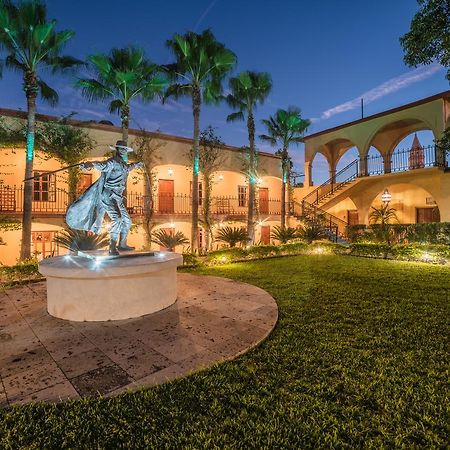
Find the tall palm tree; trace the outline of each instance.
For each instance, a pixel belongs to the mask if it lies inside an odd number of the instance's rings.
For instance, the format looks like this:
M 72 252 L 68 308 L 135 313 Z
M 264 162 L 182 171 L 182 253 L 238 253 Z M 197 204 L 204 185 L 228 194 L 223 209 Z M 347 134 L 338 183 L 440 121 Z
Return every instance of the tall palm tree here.
M 128 132 L 130 120 L 130 101 L 139 98 L 145 102 L 153 100 L 158 94 L 162 94 L 167 85 L 167 81 L 160 67 L 146 59 L 144 51 L 140 48 L 131 46 L 124 48 L 113 48 L 109 54 L 98 53 L 88 56 L 88 63 L 95 74 L 95 78 L 78 80 L 76 86 L 82 89 L 82 94 L 91 102 L 110 100 L 109 107 L 110 113 L 116 113 L 120 114 L 123 141 L 128 142 Z
M 248 203 L 247 226 L 247 236 L 249 243 L 254 243 L 254 225 L 255 193 L 257 180 L 256 171 L 256 162 L 257 158 L 255 146 L 255 130 L 254 111 L 258 103 L 262 105 L 272 89 L 272 83 L 270 75 L 265 72 L 260 72 L 244 71 L 229 80 L 229 86 L 231 93 L 226 96 L 226 101 L 231 108 L 239 110 L 227 116 L 227 121 L 244 120 L 246 113 L 247 117 L 247 123 L 249 143 L 249 167 L 248 180 L 249 188 Z
M 54 72 L 76 66 L 82 63 L 71 56 L 62 56 L 61 52 L 66 43 L 74 36 L 74 32 L 69 30 L 56 31 L 56 20 L 47 20 L 47 9 L 45 4 L 38 0 L 21 1 L 17 6 L 9 0 L 0 0 L 0 48 L 7 53 L 6 66 L 20 72 L 23 77 L 23 87 L 27 102 L 27 125 L 25 179 L 31 178 L 33 170 L 36 100 L 39 92 L 42 99 L 52 105 L 56 104 L 58 100 L 58 94 L 39 77 L 38 73 L 46 69 L 50 69 Z M 24 260 L 31 256 L 32 191 L 32 180 L 27 180 L 24 187 L 22 241 L 20 259 Z
M 236 62 L 236 55 L 217 40 L 210 30 L 206 30 L 199 34 L 190 31 L 184 35 L 175 34 L 173 38 L 167 41 L 168 48 L 173 52 L 176 62 L 167 66 L 172 79 L 173 83 L 167 90 L 165 97 L 173 96 L 177 98 L 181 96 L 190 96 L 192 101 L 193 121 L 193 165 L 192 188 L 192 216 L 191 247 L 194 252 L 197 248 L 199 195 L 198 190 L 199 160 L 200 114 L 202 103 L 215 103 L 221 99 L 222 89 L 222 82 L 225 76 L 234 66 Z
M 311 123 L 309 120 L 301 118 L 300 109 L 295 107 L 289 107 L 288 110 L 278 109 L 275 116 L 271 116 L 268 120 L 262 120 L 262 123 L 266 126 L 268 134 L 264 134 L 260 135 L 260 139 L 267 141 L 273 146 L 278 145 L 282 146 L 280 151 L 282 162 L 282 178 L 281 201 L 281 228 L 285 229 L 286 221 L 286 188 L 289 194 L 289 186 L 291 162 L 289 154 L 289 146 L 293 143 L 298 144 L 301 140 L 305 132 Z

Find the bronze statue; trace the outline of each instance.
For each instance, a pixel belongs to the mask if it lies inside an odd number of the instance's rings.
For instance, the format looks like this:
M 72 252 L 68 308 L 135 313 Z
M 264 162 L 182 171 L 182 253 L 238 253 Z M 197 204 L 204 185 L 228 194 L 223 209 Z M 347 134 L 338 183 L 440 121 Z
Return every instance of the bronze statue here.
M 75 229 L 89 231 L 99 234 L 105 214 L 111 219 L 109 255 L 118 255 L 120 251 L 129 251 L 135 248 L 127 245 L 127 238 L 132 222 L 124 202 L 123 193 L 125 189 L 129 172 L 143 166 L 142 162 L 127 164 L 127 153 L 134 151 L 123 141 L 119 140 L 114 147 L 110 147 L 117 152 L 113 157 L 105 161 L 99 161 L 87 162 L 80 164 L 80 169 L 87 170 L 94 168 L 102 172 L 100 178 L 94 183 L 67 209 L 66 222 L 70 228 Z

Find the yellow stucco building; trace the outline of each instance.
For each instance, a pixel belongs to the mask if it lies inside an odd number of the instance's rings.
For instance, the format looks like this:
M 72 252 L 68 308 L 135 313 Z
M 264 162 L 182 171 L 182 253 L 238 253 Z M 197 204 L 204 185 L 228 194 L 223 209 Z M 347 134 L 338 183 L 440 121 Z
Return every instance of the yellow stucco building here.
M 397 148 L 398 144 L 407 136 L 422 130 L 430 130 L 435 140 L 439 140 L 446 128 L 450 126 L 450 90 L 428 98 L 339 126 L 306 136 L 303 140 L 305 147 L 305 182 L 303 187 L 295 189 L 295 213 L 304 219 L 322 213 L 344 236 L 346 224 L 368 224 L 371 207 L 380 205 L 382 192 L 387 192 L 390 197 L 390 205 L 397 210 L 397 215 L 400 223 L 412 223 L 437 221 L 450 222 L 450 185 L 449 154 L 436 145 L 422 146 L 416 138 L 410 148 Z M 327 161 L 330 179 L 318 186 L 313 186 L 313 160 L 320 153 Z M 356 148 L 358 156 L 342 169 L 337 170 L 337 165 L 346 152 Z
M 185 236 L 190 237 L 192 173 L 189 154 L 192 146 L 192 139 L 157 133 L 146 133 L 157 149 L 155 156 L 153 200 L 155 231 L 159 228 L 183 232 Z M 54 235 L 64 227 L 64 218 L 68 201 L 66 171 L 42 177 L 33 184 L 33 200 L 32 250 L 43 257 L 64 252 L 53 244 Z M 246 226 L 247 202 L 247 180 L 242 168 L 242 151 L 236 147 L 222 146 L 220 154 L 220 166 L 214 175 L 211 210 L 216 229 L 222 226 Z M 258 161 L 258 212 L 256 228 L 256 241 L 268 243 L 272 227 L 280 224 L 281 198 L 281 166 L 280 157 L 260 151 Z M 23 195 L 22 185 L 25 162 L 25 149 L 2 149 L 1 156 L 0 214 L 21 218 Z M 104 159 L 109 147 L 122 137 L 120 128 L 108 125 L 71 120 L 69 124 L 84 128 L 96 143 L 89 159 Z M 144 195 L 143 174 L 136 172 L 129 175 L 127 190 L 127 207 L 135 223 L 138 225 L 143 213 Z M 19 256 L 21 231 L 8 231 L 1 234 L 6 245 L 0 245 L 0 262 L 4 264 L 14 264 Z M 46 158 L 37 151 L 34 166 L 35 173 L 52 171 L 62 167 L 58 161 Z M 132 228 L 129 238 L 129 243 L 139 249 L 144 245 L 145 235 L 141 226 Z M 9 121 L 23 120 L 24 114 L 14 110 L 0 109 L 0 116 Z M 98 178 L 99 173 L 93 170 L 84 174 L 80 184 L 80 192 Z M 133 147 L 133 141 L 143 134 L 141 130 L 130 130 L 129 144 Z M 38 121 L 56 120 L 55 117 L 38 115 Z M 200 230 L 199 239 L 200 247 L 205 245 L 204 231 Z M 200 175 L 199 194 L 201 202 L 204 189 Z

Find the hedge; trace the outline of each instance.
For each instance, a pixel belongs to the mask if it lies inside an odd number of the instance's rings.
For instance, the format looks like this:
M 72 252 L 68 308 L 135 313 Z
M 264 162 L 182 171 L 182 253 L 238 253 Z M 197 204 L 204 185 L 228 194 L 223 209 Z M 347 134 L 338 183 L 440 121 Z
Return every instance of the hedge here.
M 390 239 L 397 244 L 417 243 L 426 244 L 450 244 L 450 222 L 436 222 L 434 223 L 402 224 L 389 224 L 384 226 L 384 230 L 389 230 Z M 382 236 L 383 226 L 376 224 L 368 226 L 364 225 L 352 225 L 347 227 L 347 234 L 349 242 L 375 242 L 380 241 L 380 236 Z

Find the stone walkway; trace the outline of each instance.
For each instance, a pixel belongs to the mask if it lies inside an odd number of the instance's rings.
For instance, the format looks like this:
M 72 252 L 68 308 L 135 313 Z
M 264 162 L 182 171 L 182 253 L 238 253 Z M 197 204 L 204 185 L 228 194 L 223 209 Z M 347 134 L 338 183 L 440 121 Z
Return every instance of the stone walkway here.
M 178 274 L 178 302 L 165 310 L 136 319 L 110 322 L 71 322 L 51 317 L 46 310 L 46 282 L 34 283 L 0 292 L 0 406 L 38 401 L 55 401 L 93 395 L 112 395 L 134 388 L 158 384 L 226 359 L 232 359 L 253 347 L 269 335 L 277 321 L 278 311 L 275 301 L 268 293 L 254 286 L 222 278 Z

